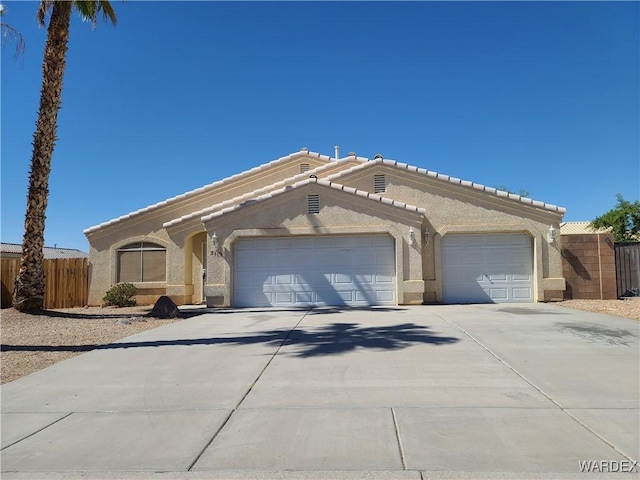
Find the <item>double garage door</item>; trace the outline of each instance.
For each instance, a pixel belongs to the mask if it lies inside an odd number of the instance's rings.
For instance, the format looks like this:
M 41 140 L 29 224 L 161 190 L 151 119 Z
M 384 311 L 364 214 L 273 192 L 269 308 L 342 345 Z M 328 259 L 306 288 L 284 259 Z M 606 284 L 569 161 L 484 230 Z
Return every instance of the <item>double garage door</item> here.
M 489 303 L 512 302 L 533 302 L 533 270 L 532 239 L 524 234 L 488 234 L 486 235 L 452 235 L 443 237 L 442 245 L 443 293 L 444 303 Z
M 394 240 L 388 236 L 330 236 L 324 237 L 299 237 L 240 239 L 234 248 L 233 303 L 235 307 L 328 305 L 338 306 L 396 305 L 395 257 Z

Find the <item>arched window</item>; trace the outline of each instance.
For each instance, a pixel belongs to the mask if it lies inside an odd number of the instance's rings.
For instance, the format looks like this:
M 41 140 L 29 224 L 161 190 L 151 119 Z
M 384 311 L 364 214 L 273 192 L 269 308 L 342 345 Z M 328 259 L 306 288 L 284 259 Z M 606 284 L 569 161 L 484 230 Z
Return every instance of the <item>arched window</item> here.
M 166 250 L 163 246 L 149 242 L 136 242 L 117 249 L 117 281 L 134 283 L 141 282 L 162 282 L 166 281 Z

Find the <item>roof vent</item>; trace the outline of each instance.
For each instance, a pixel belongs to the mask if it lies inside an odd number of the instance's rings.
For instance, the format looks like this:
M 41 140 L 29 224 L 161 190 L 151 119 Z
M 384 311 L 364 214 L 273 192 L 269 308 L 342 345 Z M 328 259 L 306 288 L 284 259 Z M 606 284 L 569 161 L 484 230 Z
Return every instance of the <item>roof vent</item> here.
M 318 214 L 320 210 L 319 203 L 319 195 L 317 194 L 312 194 L 307 196 L 307 213 L 310 214 Z
M 383 160 L 383 156 L 382 155 L 378 153 L 379 154 L 375 154 L 374 159 L 375 160 L 379 160 L 377 159 Z
M 309 151 L 307 147 L 303 147 L 299 150 L 302 152 L 307 152 Z
M 357 156 L 355 152 L 350 152 L 349 151 L 348 156 L 351 156 L 356 157 Z
M 339 158 L 339 148 L 341 148 L 337 145 L 334 146 L 334 150 L 335 154 L 334 155 L 336 160 L 340 159 Z

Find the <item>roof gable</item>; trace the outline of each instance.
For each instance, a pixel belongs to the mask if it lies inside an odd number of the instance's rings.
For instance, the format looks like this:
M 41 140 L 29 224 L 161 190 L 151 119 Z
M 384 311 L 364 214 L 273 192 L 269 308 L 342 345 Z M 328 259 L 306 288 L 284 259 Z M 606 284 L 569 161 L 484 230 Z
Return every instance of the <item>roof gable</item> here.
M 273 168 L 291 161 L 308 159 L 322 162 L 326 165 L 333 165 L 337 162 L 332 157 L 315 152 L 310 152 L 303 148 L 302 150 L 277 159 L 223 179 L 173 197 L 127 214 L 85 229 L 82 233 L 90 234 L 99 230 L 105 227 L 113 225 L 138 216 L 142 214 L 155 211 L 165 207 L 215 191 L 215 189 L 233 184 L 238 184 L 247 179 L 257 174 L 261 174 Z
M 280 190 L 289 185 L 294 185 L 307 179 L 313 175 L 318 176 L 333 169 L 342 162 L 348 162 L 354 159 L 347 157 L 347 158 L 338 160 L 288 178 L 253 191 L 193 212 L 171 220 L 163 224 L 164 228 L 172 227 L 189 220 L 207 215 L 224 208 L 227 208 L 233 205 L 242 203 L 260 196 L 264 196 L 270 192 Z
M 388 160 L 380 158 L 376 158 L 367 162 L 342 171 L 328 177 L 327 180 L 332 181 L 337 180 L 348 175 L 370 168 L 374 165 L 380 165 L 390 167 L 399 170 L 421 175 L 454 185 L 472 189 L 524 204 L 562 214 L 566 212 L 565 208 L 532 199 L 469 181 L 431 171 L 421 168 L 392 160 Z
M 315 179 L 309 178 L 292 185 L 288 185 L 284 187 L 259 196 L 254 197 L 251 201 L 240 202 L 240 199 L 226 208 L 220 205 L 214 207 L 214 212 L 201 217 L 202 222 L 206 222 L 213 219 L 255 204 L 278 196 L 286 192 L 290 192 L 295 189 L 303 188 L 309 185 L 318 185 L 343 192 L 374 202 L 378 202 L 388 206 L 424 215 L 425 209 L 371 193 L 342 185 L 325 179 Z

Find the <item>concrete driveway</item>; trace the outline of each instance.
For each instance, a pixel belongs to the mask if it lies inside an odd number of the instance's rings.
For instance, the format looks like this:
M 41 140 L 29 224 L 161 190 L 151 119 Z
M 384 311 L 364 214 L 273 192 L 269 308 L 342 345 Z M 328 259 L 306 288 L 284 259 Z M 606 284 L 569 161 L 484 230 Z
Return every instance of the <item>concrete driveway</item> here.
M 568 309 L 549 304 L 397 307 L 359 310 L 322 309 L 309 311 L 258 309 L 212 311 L 158 329 L 147 331 L 66 361 L 2 387 L 2 478 L 176 478 L 180 479 L 335 478 L 594 478 L 612 471 L 622 478 L 640 478 L 640 358 L 640 322 Z

